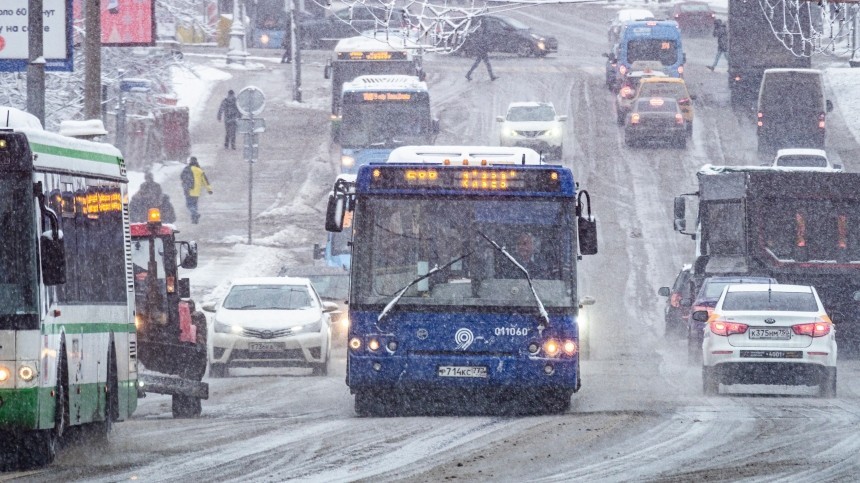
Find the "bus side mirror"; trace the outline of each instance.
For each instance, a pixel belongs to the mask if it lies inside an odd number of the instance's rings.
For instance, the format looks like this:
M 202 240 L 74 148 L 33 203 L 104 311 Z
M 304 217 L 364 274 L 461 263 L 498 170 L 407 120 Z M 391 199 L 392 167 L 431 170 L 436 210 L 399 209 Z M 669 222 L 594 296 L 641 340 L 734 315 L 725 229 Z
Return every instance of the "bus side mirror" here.
M 686 229 L 685 201 L 685 197 L 679 196 L 674 198 L 674 230 L 683 233 Z
M 40 248 L 43 283 L 48 286 L 64 284 L 66 280 L 65 251 L 62 231 L 58 231 L 58 236 L 54 239 L 51 230 L 42 234 L 41 239 Z
M 314 260 L 319 260 L 324 258 L 325 252 L 325 247 L 321 246 L 318 242 L 313 245 L 313 253 L 312 255 Z
M 324 79 L 331 79 L 332 75 L 332 64 L 329 62 L 325 65 L 323 75 L 324 73 Z
M 187 278 L 180 278 L 177 283 L 177 293 L 180 298 L 191 298 L 190 280 Z
M 596 217 L 590 216 L 588 217 L 579 217 L 578 222 L 578 233 L 580 252 L 583 255 L 592 255 L 597 254 L 598 250 L 597 236 Z
M 432 134 L 436 135 L 440 133 L 441 129 L 440 127 L 440 123 L 439 119 L 433 119 L 431 122 L 431 126 Z
M 418 71 L 418 77 L 419 81 L 425 81 L 427 76 L 425 71 L 422 69 Z
M 340 142 L 341 125 L 341 121 L 340 117 L 335 119 L 332 119 L 331 124 L 331 134 L 332 142 L 339 144 Z
M 832 101 L 830 100 L 826 100 L 826 110 L 827 112 L 831 112 L 833 110 L 834 106 Z
M 670 288 L 668 287 L 660 287 L 658 290 L 657 294 L 660 296 L 666 297 L 670 296 Z
M 179 243 L 179 251 L 180 267 L 184 269 L 193 269 L 197 267 L 198 263 L 198 248 L 195 241 L 184 241 Z
M 336 195 L 333 193 L 329 195 L 329 198 L 327 207 L 325 229 L 329 232 L 341 232 L 343 229 L 343 225 L 345 210 L 345 197 Z

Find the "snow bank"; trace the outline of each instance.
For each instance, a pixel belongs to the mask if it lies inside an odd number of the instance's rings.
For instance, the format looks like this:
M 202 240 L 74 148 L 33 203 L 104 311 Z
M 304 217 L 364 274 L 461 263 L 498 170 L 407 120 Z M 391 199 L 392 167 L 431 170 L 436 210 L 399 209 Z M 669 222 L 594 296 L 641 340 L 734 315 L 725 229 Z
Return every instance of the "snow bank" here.
M 832 67 L 825 70 L 827 80 L 835 97 L 834 102 L 836 109 L 840 110 L 843 119 L 857 142 L 860 143 L 860 109 L 860 68 L 840 67 Z

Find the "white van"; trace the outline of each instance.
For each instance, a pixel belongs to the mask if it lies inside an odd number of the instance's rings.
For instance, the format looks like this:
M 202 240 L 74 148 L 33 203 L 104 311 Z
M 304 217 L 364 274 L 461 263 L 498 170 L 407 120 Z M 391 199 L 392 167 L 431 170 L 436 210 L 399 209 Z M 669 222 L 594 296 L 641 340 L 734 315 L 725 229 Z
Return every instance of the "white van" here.
M 757 113 L 758 153 L 770 153 L 779 148 L 812 148 L 823 149 L 825 144 L 826 113 L 831 111 L 833 107 L 831 101 L 825 100 L 823 72 L 819 70 L 807 69 L 774 68 L 765 70 L 760 87 Z

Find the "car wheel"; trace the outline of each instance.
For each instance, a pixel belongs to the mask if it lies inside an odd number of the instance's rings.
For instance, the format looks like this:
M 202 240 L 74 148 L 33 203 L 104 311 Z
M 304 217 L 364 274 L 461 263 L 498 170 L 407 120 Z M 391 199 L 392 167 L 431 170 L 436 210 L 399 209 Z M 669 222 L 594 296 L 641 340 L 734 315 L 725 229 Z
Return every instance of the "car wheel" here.
M 617 120 L 617 124 L 620 125 L 624 125 L 625 123 L 626 116 L 624 112 L 620 109 L 616 109 Z
M 229 376 L 229 371 L 227 365 L 222 363 L 211 363 L 209 367 L 209 377 L 214 378 L 223 378 Z
M 680 149 L 685 149 L 687 144 L 686 139 L 686 133 L 683 133 L 685 134 L 680 135 L 676 141 L 676 146 Z
M 835 368 L 827 368 L 822 371 L 821 377 L 819 385 L 820 391 L 820 396 L 824 398 L 835 398 L 837 394 L 837 369 Z
M 719 394 L 719 385 L 720 381 L 716 372 L 716 368 L 714 368 L 703 366 L 702 371 L 703 393 L 707 396 L 714 396 Z
M 632 136 L 625 134 L 625 144 L 629 147 L 634 147 L 635 143 L 635 139 Z
M 529 57 L 533 55 L 534 51 L 532 47 L 529 43 L 523 42 L 518 45 L 516 50 L 516 54 L 521 57 Z
M 687 123 L 687 134 L 688 136 L 692 136 L 693 130 L 693 122 L 691 121 Z

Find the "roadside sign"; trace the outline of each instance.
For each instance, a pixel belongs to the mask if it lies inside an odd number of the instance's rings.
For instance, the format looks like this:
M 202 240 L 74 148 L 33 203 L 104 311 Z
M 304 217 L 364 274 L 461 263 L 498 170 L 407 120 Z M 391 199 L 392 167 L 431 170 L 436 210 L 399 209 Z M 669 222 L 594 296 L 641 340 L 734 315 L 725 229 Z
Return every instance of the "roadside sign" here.
M 150 80 L 145 79 L 131 78 L 126 79 L 121 79 L 119 88 L 121 92 L 150 92 L 152 84 Z
M 266 126 L 265 119 L 261 118 L 241 118 L 237 120 L 237 132 L 241 134 L 260 133 L 265 132 Z
M 249 86 L 242 89 L 237 96 L 237 106 L 240 112 L 244 115 L 259 115 L 263 110 L 265 106 L 265 96 L 259 88 L 253 86 Z
M 73 0 L 43 0 L 43 53 L 46 71 L 73 71 L 73 43 L 72 38 Z M 28 29 L 29 19 L 28 10 L 29 4 L 28 0 L 1 0 L 0 5 L 0 72 L 22 72 L 27 70 L 29 59 L 29 38 Z

